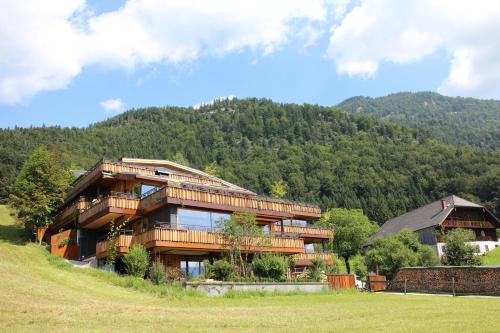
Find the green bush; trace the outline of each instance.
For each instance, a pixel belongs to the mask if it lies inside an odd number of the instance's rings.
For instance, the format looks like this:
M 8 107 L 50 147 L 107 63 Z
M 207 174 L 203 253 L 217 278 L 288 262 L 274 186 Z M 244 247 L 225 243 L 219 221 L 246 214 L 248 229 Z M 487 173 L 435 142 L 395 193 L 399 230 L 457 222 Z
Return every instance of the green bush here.
M 363 256 L 358 254 L 351 259 L 351 265 L 353 269 L 354 273 L 363 279 L 367 279 L 366 278 L 368 274 L 368 269 Z
M 260 278 L 268 279 L 272 279 L 274 281 L 282 281 L 286 279 L 286 273 L 288 266 L 288 262 L 286 258 L 282 256 L 271 254 L 260 254 L 254 258 L 253 263 L 253 271 L 256 276 Z
M 149 270 L 150 279 L 153 284 L 158 285 L 164 283 L 166 277 L 165 268 L 162 262 L 157 258 L 152 264 Z
M 220 281 L 229 281 L 234 275 L 235 271 L 235 267 L 229 262 L 227 260 L 221 259 L 222 260 L 217 260 L 212 263 L 207 260 L 204 261 L 205 265 L 205 277 L 213 279 Z
M 457 228 L 450 231 L 446 234 L 445 241 L 444 253 L 441 260 L 444 265 L 453 266 L 477 266 L 481 265 L 481 259 L 476 255 L 477 251 L 477 248 L 467 243 L 475 239 L 474 231 L 470 230 Z
M 148 268 L 149 264 L 149 255 L 145 247 L 139 244 L 135 244 L 130 247 L 128 253 L 124 255 L 123 259 L 124 265 L 125 263 L 127 273 L 133 276 L 143 278 Z
M 326 279 L 325 272 L 326 267 L 324 261 L 321 259 L 317 258 L 311 260 L 312 264 L 310 268 L 310 271 L 309 276 L 310 280 L 317 282 L 321 282 L 325 280 Z
M 338 258 L 337 255 L 332 253 L 331 256 L 332 260 L 332 264 L 327 266 L 326 265 L 325 272 L 328 274 L 344 274 L 348 271 L 346 271 L 346 267 L 344 261 Z M 351 260 L 355 260 L 356 257 L 355 257 Z

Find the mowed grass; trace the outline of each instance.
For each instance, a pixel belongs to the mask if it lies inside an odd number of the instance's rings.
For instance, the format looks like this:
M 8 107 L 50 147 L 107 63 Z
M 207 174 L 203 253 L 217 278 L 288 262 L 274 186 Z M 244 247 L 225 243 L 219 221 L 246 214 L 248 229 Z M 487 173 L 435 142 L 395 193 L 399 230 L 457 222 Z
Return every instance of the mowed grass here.
M 354 293 L 326 293 L 315 295 L 282 295 L 278 296 L 234 295 L 230 298 L 211 298 L 203 296 L 186 294 L 179 290 L 161 297 L 140 286 L 127 288 L 128 283 L 117 282 L 118 277 L 93 270 L 86 272 L 76 268 L 70 268 L 47 255 L 44 248 L 35 244 L 20 242 L 18 235 L 19 231 L 5 206 L 0 206 L 0 332 L 21 332 L 25 331 L 48 332 L 138 332 L 146 331 L 175 332 L 363 332 L 371 331 L 390 332 L 491 332 L 498 331 L 498 314 L 500 310 L 500 299 L 490 298 L 472 298 Z
M 483 265 L 500 266 L 500 247 L 498 247 L 488 253 L 483 257 L 482 256 L 482 261 Z

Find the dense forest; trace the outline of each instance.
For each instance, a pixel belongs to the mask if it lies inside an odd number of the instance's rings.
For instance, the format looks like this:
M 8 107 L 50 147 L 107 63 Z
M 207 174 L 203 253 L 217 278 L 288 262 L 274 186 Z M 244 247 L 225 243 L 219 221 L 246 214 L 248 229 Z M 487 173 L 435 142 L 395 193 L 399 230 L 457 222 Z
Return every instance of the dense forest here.
M 472 148 L 445 144 L 429 137 L 427 132 L 419 131 L 386 121 L 377 121 L 367 115 L 351 115 L 336 108 L 312 105 L 278 104 L 266 99 L 223 100 L 199 109 L 174 107 L 148 108 L 129 111 L 103 122 L 84 128 L 37 127 L 0 130 L 0 196 L 5 199 L 8 195 L 8 189 L 27 156 L 40 143 L 59 152 L 68 165 L 71 163 L 81 168 L 88 168 L 100 159 L 117 159 L 123 156 L 129 157 L 184 160 L 191 166 L 202 169 L 213 163 L 222 178 L 262 194 L 269 194 L 273 183 L 282 179 L 287 185 L 287 198 L 295 200 L 317 203 L 324 209 L 331 207 L 362 208 L 369 217 L 379 223 L 442 196 L 452 193 L 484 204 L 500 214 L 500 155 L 499 151 L 487 152 Z
M 433 92 L 424 92 L 420 93 L 398 93 L 379 98 L 361 97 L 354 97 L 347 100 L 337 106 L 347 112 L 372 116 L 376 119 L 387 119 L 413 128 L 417 128 L 421 131 L 426 130 L 433 136 L 446 143 L 457 145 L 469 145 L 477 147 L 485 151 L 491 151 L 500 148 L 500 101 L 492 100 L 482 100 L 470 98 L 448 97 Z

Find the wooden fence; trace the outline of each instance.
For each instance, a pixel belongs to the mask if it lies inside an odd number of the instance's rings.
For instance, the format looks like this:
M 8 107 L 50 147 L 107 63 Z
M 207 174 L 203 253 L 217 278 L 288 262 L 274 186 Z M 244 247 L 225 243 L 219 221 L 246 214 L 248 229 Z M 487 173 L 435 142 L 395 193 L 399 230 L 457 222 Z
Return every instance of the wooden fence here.
M 368 277 L 367 282 L 371 291 L 381 291 L 386 289 L 387 285 L 386 277 L 382 275 L 368 275 Z
M 352 274 L 328 274 L 327 277 L 327 281 L 331 289 L 350 289 L 355 288 L 355 276 Z

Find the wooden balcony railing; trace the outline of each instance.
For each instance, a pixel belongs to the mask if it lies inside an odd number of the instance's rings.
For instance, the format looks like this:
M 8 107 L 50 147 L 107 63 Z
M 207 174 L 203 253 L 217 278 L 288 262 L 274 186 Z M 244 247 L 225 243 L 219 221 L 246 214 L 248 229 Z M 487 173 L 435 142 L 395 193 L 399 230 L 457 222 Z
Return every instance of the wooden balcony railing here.
M 75 211 L 79 211 L 83 210 L 87 208 L 91 205 L 90 201 L 83 200 L 79 200 L 67 207 L 62 211 L 55 217 L 55 221 L 56 223 L 67 220 L 67 219 L 72 217 L 75 213 Z
M 222 251 L 226 250 L 228 246 L 222 234 L 214 232 L 187 230 L 183 230 L 160 228 L 155 228 L 133 237 L 132 244 L 142 244 L 149 248 L 155 247 L 193 249 L 217 251 Z M 250 252 L 262 251 L 267 252 L 292 253 L 304 253 L 304 244 L 302 239 L 286 238 L 271 237 L 263 240 L 258 238 L 250 239 L 241 251 Z
M 300 236 L 304 236 L 314 238 L 314 237 L 327 239 L 332 237 L 333 233 L 331 229 L 322 228 L 310 226 L 297 226 L 283 225 L 283 232 L 287 234 L 296 234 Z M 282 233 L 281 224 L 273 224 L 273 231 L 278 233 Z
M 118 173 L 130 172 L 134 172 L 146 175 L 155 175 L 155 170 L 149 168 L 141 167 L 137 167 L 120 163 L 106 162 L 99 162 L 95 165 L 82 176 L 73 183 L 71 191 L 67 194 L 66 201 L 71 199 L 74 194 L 79 192 L 82 189 L 86 187 L 96 179 L 100 177 L 103 172 Z
M 314 205 L 310 205 L 267 198 L 252 196 L 242 196 L 232 193 L 220 193 L 216 191 L 212 191 L 205 189 L 183 186 L 179 187 L 169 186 L 165 186 L 145 198 L 141 201 L 141 208 L 146 209 L 160 203 L 166 199 L 171 198 L 179 200 L 180 202 L 185 201 L 203 202 L 209 204 L 213 204 L 215 209 L 218 206 L 234 207 L 237 210 L 270 211 L 285 214 L 288 216 L 299 216 L 317 218 L 321 216 L 321 212 L 319 207 Z
M 132 242 L 132 235 L 119 235 L 117 238 L 117 250 L 118 254 L 123 254 L 128 252 L 128 248 L 129 248 Z M 108 246 L 107 240 L 99 241 L 96 245 L 96 258 L 100 259 L 106 257 L 107 255 Z
M 302 253 L 294 256 L 296 266 L 307 266 L 311 264 L 313 259 L 321 259 L 327 265 L 331 265 L 333 261 L 332 260 L 332 255 L 329 253 Z
M 87 209 L 80 213 L 78 221 L 79 223 L 83 223 L 92 217 L 98 214 L 122 210 L 127 210 L 132 213 L 135 214 L 139 206 L 140 199 L 134 198 L 129 198 L 121 196 L 108 196 L 100 201 L 87 208 Z

